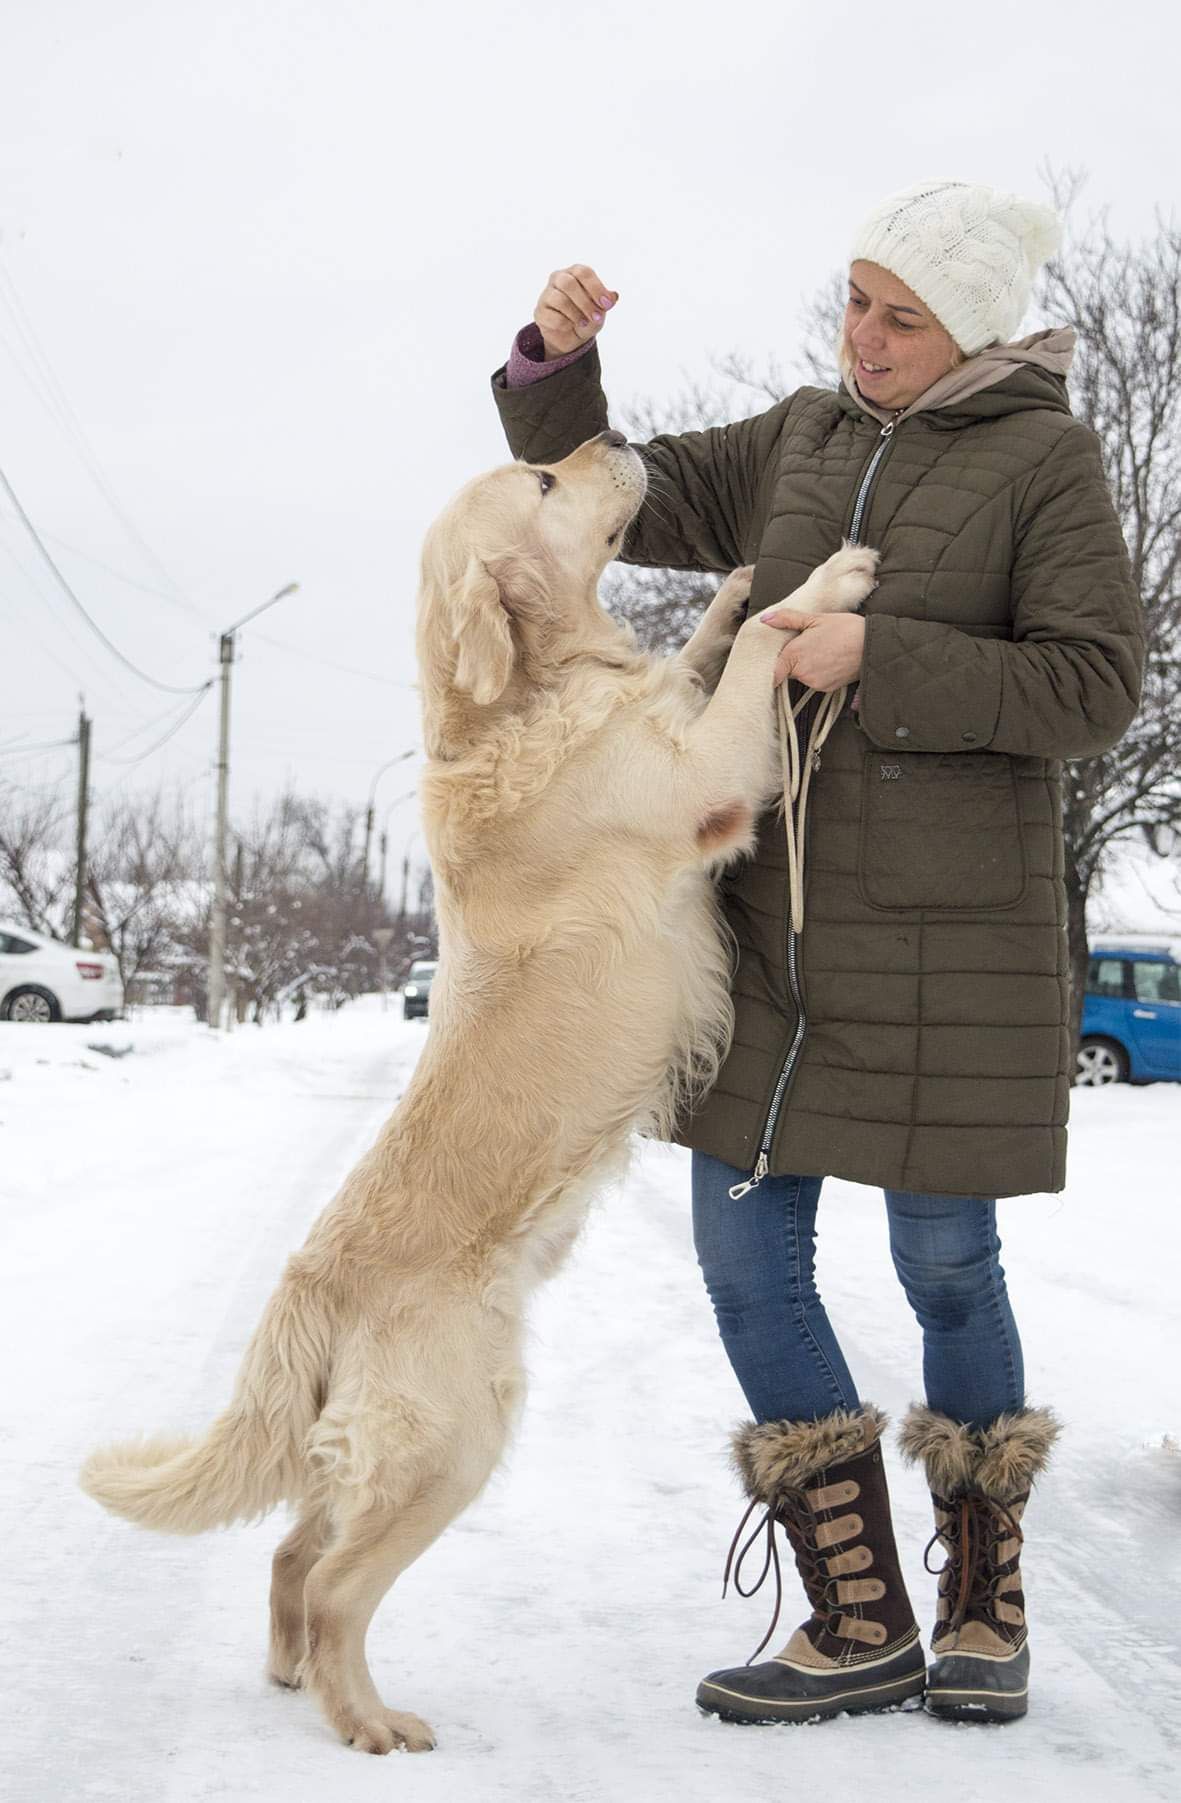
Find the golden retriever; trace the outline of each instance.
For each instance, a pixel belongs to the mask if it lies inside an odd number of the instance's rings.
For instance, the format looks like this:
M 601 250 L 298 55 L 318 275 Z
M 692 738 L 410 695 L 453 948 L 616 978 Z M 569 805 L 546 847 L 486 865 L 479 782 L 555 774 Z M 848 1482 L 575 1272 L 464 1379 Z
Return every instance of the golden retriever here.
M 156 1438 L 95 1451 L 82 1470 L 83 1487 L 109 1509 L 154 1529 L 192 1534 L 291 1503 L 298 1520 L 274 1555 L 269 1672 L 280 1684 L 310 1689 L 342 1739 L 372 1753 L 434 1745 L 426 1722 L 382 1703 L 365 1662 L 367 1625 L 393 1581 L 479 1493 L 500 1459 L 523 1393 L 521 1329 L 527 1292 L 555 1268 L 577 1234 L 594 1188 L 621 1165 L 634 1129 L 667 1133 L 678 1108 L 713 1077 L 729 1031 L 728 954 L 712 897 L 708 867 L 750 846 L 755 818 L 778 788 L 772 667 L 785 635 L 754 618 L 736 630 L 753 572 L 739 569 L 721 587 L 684 650 L 668 661 L 644 655 L 598 603 L 598 580 L 645 495 L 644 463 L 617 432 L 603 433 L 548 469 L 517 462 L 467 484 L 430 530 L 423 549 L 418 637 L 427 754 L 422 804 L 437 888 L 441 951 L 427 1042 L 405 1097 L 287 1267 L 251 1341 L 229 1406 L 201 1439 Z M 845 547 L 790 597 L 793 608 L 854 608 L 873 587 L 875 553 Z

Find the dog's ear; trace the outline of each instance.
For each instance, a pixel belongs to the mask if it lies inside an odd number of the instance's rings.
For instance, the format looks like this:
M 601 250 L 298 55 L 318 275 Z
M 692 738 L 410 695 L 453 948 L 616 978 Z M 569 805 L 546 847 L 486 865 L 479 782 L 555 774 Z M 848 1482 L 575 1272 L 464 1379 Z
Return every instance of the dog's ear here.
M 486 707 L 498 699 L 506 687 L 512 671 L 514 648 L 508 615 L 503 604 L 498 581 L 476 557 L 472 556 L 452 598 L 452 627 L 457 649 L 454 684 L 478 705 Z

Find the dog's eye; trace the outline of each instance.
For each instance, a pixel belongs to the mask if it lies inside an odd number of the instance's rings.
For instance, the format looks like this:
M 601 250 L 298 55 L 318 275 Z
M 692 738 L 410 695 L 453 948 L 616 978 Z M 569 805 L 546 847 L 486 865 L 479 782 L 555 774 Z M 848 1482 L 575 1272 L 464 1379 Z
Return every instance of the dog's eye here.
M 538 474 L 541 490 L 543 496 L 556 486 L 556 479 L 548 471 L 539 471 Z

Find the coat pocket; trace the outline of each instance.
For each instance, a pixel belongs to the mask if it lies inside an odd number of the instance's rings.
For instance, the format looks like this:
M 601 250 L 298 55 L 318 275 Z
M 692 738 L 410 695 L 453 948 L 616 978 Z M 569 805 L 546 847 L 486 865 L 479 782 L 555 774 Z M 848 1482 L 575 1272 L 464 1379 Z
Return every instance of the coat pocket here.
M 1014 906 L 1024 895 L 1028 876 L 1012 759 L 994 753 L 904 753 L 867 751 L 862 780 L 859 852 L 859 882 L 862 898 L 874 908 L 976 911 Z

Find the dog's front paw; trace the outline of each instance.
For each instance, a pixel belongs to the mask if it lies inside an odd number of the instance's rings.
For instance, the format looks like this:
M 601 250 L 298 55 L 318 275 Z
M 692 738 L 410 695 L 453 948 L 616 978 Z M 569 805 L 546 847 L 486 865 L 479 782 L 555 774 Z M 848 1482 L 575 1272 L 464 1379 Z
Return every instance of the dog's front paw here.
M 815 605 L 819 611 L 852 611 L 862 603 L 876 586 L 880 553 L 871 547 L 846 543 L 814 572 L 809 581 L 817 584 L 819 593 Z
M 749 599 L 754 572 L 754 565 L 740 566 L 729 574 L 720 586 L 711 604 L 711 609 L 716 608 L 720 616 L 728 615 L 735 629 L 740 622 Z

